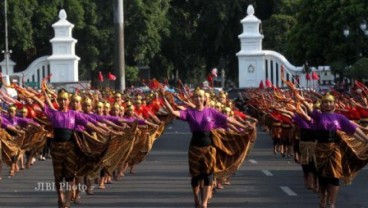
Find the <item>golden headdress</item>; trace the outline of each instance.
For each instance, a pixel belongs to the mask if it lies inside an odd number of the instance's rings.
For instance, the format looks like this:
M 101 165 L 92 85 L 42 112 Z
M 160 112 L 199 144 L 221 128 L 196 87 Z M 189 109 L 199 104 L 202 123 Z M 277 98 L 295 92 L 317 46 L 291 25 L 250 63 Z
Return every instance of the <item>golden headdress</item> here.
M 314 108 L 320 108 L 321 102 L 320 100 L 317 100 L 313 105 Z
M 224 113 L 230 113 L 231 111 L 230 107 L 225 107 L 222 109 Z
M 199 88 L 196 88 L 195 92 L 194 90 L 194 95 L 206 96 L 205 95 L 205 91 Z
M 129 105 L 127 108 L 127 111 L 134 111 L 134 106 L 133 105 Z
M 101 102 L 98 102 L 97 107 L 101 107 L 101 108 L 105 105 Z
M 60 89 L 58 92 L 57 97 L 58 99 L 61 98 L 69 99 L 69 93 L 64 89 Z
M 120 104 L 115 102 L 112 107 L 113 108 L 119 110 L 120 110 L 120 107 L 122 106 L 118 105 Z
M 220 91 L 218 95 L 219 98 L 226 98 L 227 94 L 223 91 Z
M 327 93 L 323 96 L 322 96 L 321 100 L 324 101 L 330 101 L 334 102 L 335 100 L 334 96 L 329 93 Z
M 104 104 L 105 109 L 106 108 L 110 108 L 111 107 L 110 103 L 105 101 Z
M 79 101 L 79 103 L 82 99 L 81 96 L 77 94 L 73 94 L 71 98 L 71 100 L 75 101 Z
M 24 107 L 19 111 L 22 113 L 28 113 L 28 109 L 25 107 Z
M 114 97 L 117 98 L 117 97 L 121 98 L 123 96 L 119 93 L 115 93 Z
M 92 103 L 92 99 L 91 99 L 87 97 L 83 99 L 83 104 L 87 104 L 91 105 Z
M 213 107 L 215 107 L 216 103 L 214 100 L 210 100 L 210 105 Z
M 16 111 L 17 109 L 18 108 L 14 105 L 10 105 L 8 109 L 8 111 Z

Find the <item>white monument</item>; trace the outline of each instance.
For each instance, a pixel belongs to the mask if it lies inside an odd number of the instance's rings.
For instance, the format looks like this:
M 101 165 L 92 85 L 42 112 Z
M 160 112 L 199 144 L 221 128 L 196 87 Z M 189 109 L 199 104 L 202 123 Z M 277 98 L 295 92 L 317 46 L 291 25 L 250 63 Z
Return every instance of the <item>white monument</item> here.
M 52 55 L 47 58 L 49 62 L 50 66 L 51 80 L 52 83 L 63 82 L 78 82 L 78 63 L 80 59 L 79 57 L 75 55 L 75 45 L 78 41 L 72 37 L 72 28 L 75 26 L 65 19 L 67 16 L 65 10 L 61 10 L 59 13 L 59 21 L 53 24 L 52 27 L 54 28 L 55 34 L 54 38 L 50 40 L 52 47 Z
M 249 5 L 247 9 L 247 16 L 241 20 L 243 27 L 243 33 L 238 36 L 240 40 L 241 44 L 241 49 L 237 54 L 239 62 L 239 87 L 258 87 L 259 81 L 261 77 L 261 80 L 264 76 L 263 66 L 264 64 L 264 53 L 262 50 L 262 40 L 264 36 L 260 32 L 260 25 L 261 21 L 254 15 L 254 9 L 252 5 Z

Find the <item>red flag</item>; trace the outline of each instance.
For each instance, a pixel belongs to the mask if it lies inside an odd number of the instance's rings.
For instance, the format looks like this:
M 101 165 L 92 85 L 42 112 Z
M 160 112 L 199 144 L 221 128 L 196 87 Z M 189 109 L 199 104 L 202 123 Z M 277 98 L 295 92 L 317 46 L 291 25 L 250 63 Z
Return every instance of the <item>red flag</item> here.
M 208 82 L 210 87 L 213 87 L 213 75 L 212 74 L 208 74 L 207 79 Z
M 306 80 L 311 80 L 311 78 L 308 72 L 306 74 Z
M 259 84 L 259 89 L 264 89 L 264 85 L 262 79 Z
M 101 71 L 99 71 L 98 78 L 99 81 L 102 82 L 104 81 L 104 78 Z
M 269 81 L 271 80 L 266 80 L 265 83 L 266 87 L 272 88 L 271 87 L 273 86 L 271 82 Z
M 312 72 L 312 79 L 315 80 L 319 80 L 319 77 L 317 73 L 316 72 Z
M 110 72 L 108 74 L 108 79 L 112 81 L 115 81 L 116 80 L 116 76 L 114 75 Z
M 152 90 L 153 90 L 157 89 L 161 87 L 161 83 L 155 79 L 153 79 L 149 82 L 148 87 Z

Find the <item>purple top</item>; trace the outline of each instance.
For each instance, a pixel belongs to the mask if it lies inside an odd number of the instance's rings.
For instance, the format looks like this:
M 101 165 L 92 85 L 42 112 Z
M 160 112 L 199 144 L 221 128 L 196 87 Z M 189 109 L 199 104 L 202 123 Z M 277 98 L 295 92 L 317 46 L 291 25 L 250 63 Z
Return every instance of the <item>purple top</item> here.
M 348 118 L 341 114 L 335 113 L 323 113 L 316 110 L 315 110 L 311 113 L 311 117 L 316 121 L 316 128 L 319 130 L 328 130 L 330 131 L 339 130 L 343 131 L 348 134 L 354 134 L 357 127 L 356 125 L 350 122 Z
M 51 122 L 53 128 L 76 129 L 76 125 L 80 125 L 85 126 L 88 122 L 88 121 L 82 113 L 74 111 L 75 110 L 69 110 L 66 112 L 55 110 L 52 109 L 46 105 L 45 104 L 44 112 L 45 114 Z
M 205 108 L 201 111 L 200 111 L 193 109 L 188 109 L 180 111 L 180 119 L 188 122 L 191 130 L 192 132 L 199 131 L 210 131 L 220 125 L 227 122 L 227 116 L 223 114 L 212 108 Z
M 16 116 L 12 118 L 10 116 L 6 115 L 0 115 L 2 116 L 3 124 L 2 124 L 5 128 L 9 125 L 16 126 L 24 127 L 31 123 L 35 125 L 39 125 L 31 119 L 27 118 L 24 118 Z
M 95 114 L 89 114 L 81 113 L 82 116 L 89 122 L 94 123 L 92 124 L 97 125 L 98 122 L 93 115 Z M 86 127 L 82 125 L 77 124 L 75 128 L 75 130 L 81 132 L 86 130 Z
M 8 120 L 3 118 L 3 115 L 1 115 L 1 128 L 5 129 L 6 128 L 10 125 L 11 125 Z
M 293 118 L 292 117 L 292 121 L 298 125 L 300 129 L 315 129 L 315 124 L 313 120 L 312 121 L 308 121 L 302 118 L 299 114 L 295 114 Z
M 131 116 L 127 117 L 129 116 L 124 116 L 123 119 L 128 122 L 133 122 L 137 120 L 138 121 L 138 125 L 145 125 L 146 123 L 144 120 L 136 118 L 136 117 Z
M 105 119 L 118 125 L 122 124 L 121 123 L 120 121 L 123 119 L 117 116 L 106 115 L 101 117 L 103 118 L 101 119 Z

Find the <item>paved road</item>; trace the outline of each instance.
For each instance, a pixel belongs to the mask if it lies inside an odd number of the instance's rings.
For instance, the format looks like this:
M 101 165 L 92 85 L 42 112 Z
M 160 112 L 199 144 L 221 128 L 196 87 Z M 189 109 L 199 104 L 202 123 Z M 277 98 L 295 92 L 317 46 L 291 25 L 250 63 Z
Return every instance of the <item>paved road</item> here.
M 135 175 L 127 175 L 120 181 L 116 181 L 104 190 L 95 189 L 95 196 L 82 195 L 82 203 L 73 207 L 193 207 L 193 202 L 188 171 L 187 156 L 187 150 L 190 136 L 187 124 L 176 120 L 155 143 L 152 151 L 143 163 L 137 166 Z M 263 132 L 258 132 L 258 137 L 255 147 L 243 165 L 232 179 L 232 184 L 217 192 L 211 202 L 210 207 L 236 207 L 269 208 L 293 207 L 303 208 L 318 207 L 318 196 L 303 188 L 301 168 L 290 159 L 284 159 L 277 155 L 273 155 L 271 151 L 271 138 Z M 8 166 L 3 169 L 3 178 L 0 182 L 0 207 L 56 207 L 56 193 L 52 191 L 35 191 L 39 183 L 48 183 L 53 181 L 52 166 L 50 159 L 45 161 L 39 161 L 30 169 L 22 171 L 12 178 L 7 178 Z M 362 170 L 351 186 L 342 186 L 338 201 L 338 207 L 361 208 L 368 207 L 367 170 Z

